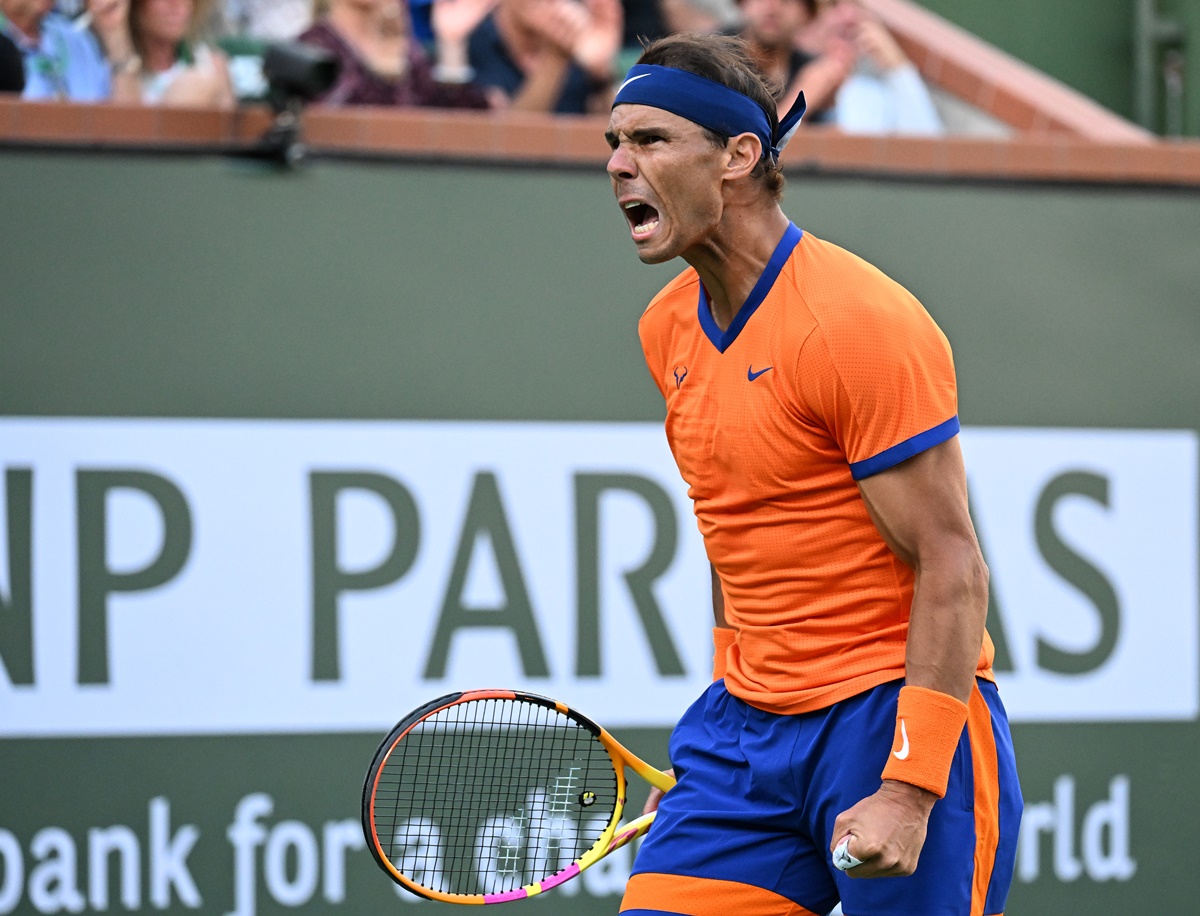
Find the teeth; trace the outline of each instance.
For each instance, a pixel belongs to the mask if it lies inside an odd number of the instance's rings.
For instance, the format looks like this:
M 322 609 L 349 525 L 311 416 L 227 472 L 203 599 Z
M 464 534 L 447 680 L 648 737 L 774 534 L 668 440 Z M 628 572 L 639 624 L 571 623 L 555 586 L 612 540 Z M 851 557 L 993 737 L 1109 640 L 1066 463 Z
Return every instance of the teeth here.
M 631 201 L 624 204 L 624 209 L 631 209 L 640 205 L 638 201 Z

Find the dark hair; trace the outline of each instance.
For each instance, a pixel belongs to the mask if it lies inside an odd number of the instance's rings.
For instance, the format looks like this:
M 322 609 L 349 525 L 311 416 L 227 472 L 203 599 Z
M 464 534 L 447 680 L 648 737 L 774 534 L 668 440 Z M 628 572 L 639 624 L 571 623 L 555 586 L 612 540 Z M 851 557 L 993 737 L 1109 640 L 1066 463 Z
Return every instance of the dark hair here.
M 637 63 L 661 66 L 687 71 L 723 85 L 752 99 L 765 111 L 772 134 L 778 127 L 777 103 L 768 80 L 754 63 L 747 43 L 739 37 L 713 34 L 677 33 L 652 42 L 646 46 Z M 755 167 L 750 177 L 761 180 L 774 199 L 781 200 L 785 180 L 776 158 L 764 151 L 765 155 Z M 709 128 L 704 128 L 706 136 L 718 147 L 724 147 L 731 137 Z

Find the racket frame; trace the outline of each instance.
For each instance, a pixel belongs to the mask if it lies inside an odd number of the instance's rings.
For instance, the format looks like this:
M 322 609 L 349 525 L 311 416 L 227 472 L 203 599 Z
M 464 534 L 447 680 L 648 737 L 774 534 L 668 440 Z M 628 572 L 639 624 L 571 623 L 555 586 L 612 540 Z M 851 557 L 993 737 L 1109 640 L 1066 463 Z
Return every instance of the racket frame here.
M 420 897 L 458 904 L 494 904 L 535 896 L 572 878 L 591 865 L 645 833 L 653 823 L 655 811 L 648 813 L 621 827 L 620 823 L 627 797 L 626 768 L 631 769 L 652 786 L 665 792 L 675 784 L 674 778 L 642 760 L 623 746 L 606 730 L 585 716 L 556 700 L 524 691 L 493 689 L 454 692 L 435 699 L 412 711 L 391 730 L 377 749 L 364 781 L 362 804 L 362 822 L 368 848 L 379 866 L 399 885 Z M 610 758 L 616 778 L 616 800 L 609 820 L 597 841 L 575 861 L 552 875 L 512 890 L 486 894 L 449 893 L 424 887 L 401 873 L 383 852 L 375 825 L 374 800 L 380 777 L 393 750 L 412 729 L 436 713 L 459 704 L 483 700 L 510 700 L 530 703 L 557 711 L 586 729 L 604 747 Z

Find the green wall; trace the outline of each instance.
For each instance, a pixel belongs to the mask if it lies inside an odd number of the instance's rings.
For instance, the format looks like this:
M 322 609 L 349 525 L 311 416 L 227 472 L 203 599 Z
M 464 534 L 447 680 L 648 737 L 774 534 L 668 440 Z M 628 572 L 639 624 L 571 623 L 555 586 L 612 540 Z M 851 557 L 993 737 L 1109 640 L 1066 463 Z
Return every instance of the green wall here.
M 262 172 L 222 160 L 4 152 L 3 211 L 21 214 L 19 232 L 8 230 L 0 256 L 5 284 L 0 356 L 0 414 L 60 415 L 656 419 L 662 407 L 640 361 L 635 328 L 640 309 L 678 266 L 641 267 L 633 258 L 606 181 L 596 174 L 325 162 L 294 176 Z M 799 177 L 789 181 L 787 207 L 798 225 L 857 251 L 912 287 L 949 332 L 962 366 L 963 419 L 974 424 L 1200 426 L 1195 372 L 1197 196 L 1194 192 L 941 184 Z M 1164 382 L 1152 391 L 1122 383 L 1151 363 Z M 460 371 L 429 381 L 450 352 Z
M 1134 118 L 1133 0 L 1016 0 L 1004 3 L 986 3 L 975 0 L 922 0 L 921 5 L 1085 94 L 1126 118 Z M 1159 0 L 1159 13 L 1180 20 L 1187 32 L 1189 65 L 1186 69 L 1184 134 L 1191 136 L 1200 135 L 1200 3 L 1195 0 Z
M 642 365 L 634 324 L 645 302 L 680 265 L 639 265 L 602 173 L 321 160 L 293 175 L 207 157 L 0 151 L 0 211 L 12 215 L 0 251 L 0 417 L 158 417 L 634 421 L 660 421 L 663 406 Z M 793 175 L 785 207 L 801 227 L 856 250 L 917 292 L 955 344 L 964 425 L 985 428 L 1200 429 L 1196 239 L 1200 237 L 1200 195 L 1121 188 L 922 183 Z M 149 844 L 150 798 L 170 798 L 168 834 L 184 844 L 189 824 L 199 832 L 190 863 L 209 913 L 233 909 L 236 862 L 224 836 L 239 800 L 266 791 L 274 802 L 273 824 L 300 817 L 313 828 L 356 818 L 361 774 L 379 734 L 0 739 L 0 828 L 26 847 L 35 832 L 55 824 L 83 847 L 90 829 L 126 822 Z M 1186 812 L 1200 789 L 1200 729 L 1195 721 L 1072 722 L 1015 725 L 1026 802 L 1058 813 L 1071 860 L 1086 832 L 1116 844 L 1117 774 L 1129 780 L 1128 840 L 1137 871 L 1121 879 L 1056 873 L 1048 839 L 1009 899 L 1012 914 L 1190 912 L 1200 892 L 1200 872 L 1187 866 L 1198 846 Z M 301 912 L 403 912 L 364 852 L 347 858 L 344 910 L 312 903 Z M 512 907 L 584 914 L 615 912 L 615 898 L 555 898 Z M 619 736 L 652 760 L 663 758 L 664 731 L 628 728 Z M 259 890 L 258 913 L 293 912 Z M 162 909 L 189 913 L 173 885 Z M 1060 794 L 1069 776 L 1073 807 Z M 147 891 L 139 909 L 155 909 Z

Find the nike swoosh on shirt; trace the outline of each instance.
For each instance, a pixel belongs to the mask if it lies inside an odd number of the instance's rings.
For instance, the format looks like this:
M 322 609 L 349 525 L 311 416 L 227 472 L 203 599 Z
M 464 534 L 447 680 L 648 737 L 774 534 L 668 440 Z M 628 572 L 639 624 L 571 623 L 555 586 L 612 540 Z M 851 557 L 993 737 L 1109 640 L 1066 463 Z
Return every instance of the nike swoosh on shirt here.
M 751 365 L 748 369 L 747 377 L 748 381 L 753 381 L 760 376 L 769 371 L 773 368 L 773 366 L 769 366 L 757 372 L 754 372 Z
M 617 91 L 617 96 L 631 83 L 639 79 L 653 75 L 649 73 L 643 73 L 638 75 L 631 77 L 623 82 Z
M 904 719 L 900 719 L 900 729 L 902 742 L 899 750 L 893 752 L 894 756 L 899 760 L 903 761 L 908 758 L 910 750 L 909 738 L 908 738 Z

